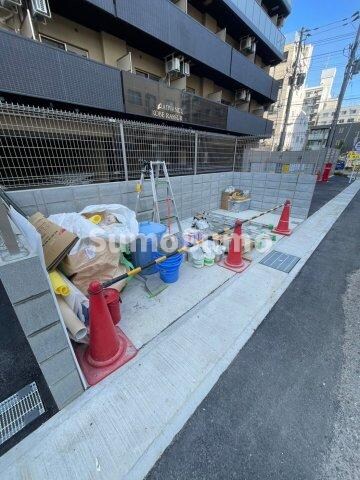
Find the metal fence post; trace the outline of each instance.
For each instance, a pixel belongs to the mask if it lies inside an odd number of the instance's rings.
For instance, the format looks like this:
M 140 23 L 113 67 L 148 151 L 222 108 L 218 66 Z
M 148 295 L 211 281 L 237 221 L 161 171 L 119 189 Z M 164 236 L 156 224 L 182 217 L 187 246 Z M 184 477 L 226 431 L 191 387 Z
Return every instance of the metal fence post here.
M 194 156 L 194 175 L 197 175 L 197 171 L 198 155 L 198 132 L 195 132 L 195 136 L 194 141 L 195 141 Z
M 236 137 L 235 142 L 234 150 L 233 163 L 233 167 L 232 171 L 235 172 L 236 157 L 237 153 L 237 143 L 238 139 Z
M 123 121 L 120 121 L 120 133 L 122 149 L 123 162 L 124 166 L 124 171 L 125 181 L 128 181 L 128 171 L 127 160 L 125 142 L 125 138 L 123 125 Z

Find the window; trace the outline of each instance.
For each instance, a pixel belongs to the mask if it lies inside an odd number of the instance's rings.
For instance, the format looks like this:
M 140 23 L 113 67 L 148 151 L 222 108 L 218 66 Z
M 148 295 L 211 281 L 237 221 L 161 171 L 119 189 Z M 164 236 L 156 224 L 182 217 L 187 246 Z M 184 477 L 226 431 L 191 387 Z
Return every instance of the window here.
M 349 118 L 348 121 L 348 123 L 352 123 L 356 120 L 353 118 Z
M 340 122 L 338 123 L 344 123 L 344 120 L 342 119 L 338 121 Z
M 279 90 L 283 88 L 283 86 L 284 80 L 282 79 L 278 81 L 278 86 Z
M 74 53 L 85 58 L 89 57 L 88 51 L 84 49 L 75 46 L 62 41 L 57 40 L 40 34 L 40 40 L 41 42 L 56 48 L 73 53 Z
M 342 115 L 346 115 L 347 114 L 347 110 L 342 110 L 341 113 Z
M 356 114 L 357 112 L 357 110 L 355 109 L 350 109 L 349 113 L 352 114 Z
M 287 51 L 285 52 L 284 53 L 283 61 L 284 63 L 287 62 L 289 54 L 289 52 Z
M 139 69 L 135 69 L 135 71 L 136 75 L 159 82 L 161 79 L 162 78 L 158 76 L 153 74 Z

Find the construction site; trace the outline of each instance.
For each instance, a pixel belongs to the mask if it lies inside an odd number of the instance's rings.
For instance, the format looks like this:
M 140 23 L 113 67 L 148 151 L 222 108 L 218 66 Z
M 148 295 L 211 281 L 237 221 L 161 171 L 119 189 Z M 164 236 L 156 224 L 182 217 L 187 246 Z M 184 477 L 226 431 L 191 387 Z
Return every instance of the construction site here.
M 161 356 L 162 343 L 191 316 L 204 320 L 199 327 L 207 354 L 193 347 L 195 331 L 172 351 L 181 365 L 191 355 L 202 354 L 202 362 L 194 378 L 194 392 L 198 391 L 203 377 L 209 379 L 209 367 L 219 368 L 230 345 L 245 342 L 260 323 L 265 313 L 306 261 L 312 239 L 306 236 L 310 224 L 323 231 L 325 225 L 314 216 L 307 220 L 316 183 L 328 183 L 335 166 L 336 151 L 304 152 L 270 152 L 262 149 L 258 138 L 237 137 L 42 108 L 3 103 L 0 107 L 1 127 L 0 135 L 3 161 L 0 169 L 2 246 L 0 272 L 9 303 L 28 346 L 27 361 L 36 364 L 42 381 L 34 382 L 3 402 L 1 439 L 2 448 L 9 449 L 19 437 L 25 436 L 48 418 L 47 424 L 60 419 L 58 411 L 78 408 L 88 397 L 98 404 L 92 392 L 117 391 L 126 402 L 127 374 L 143 366 L 145 372 L 134 374 L 130 385 L 147 375 L 146 383 L 154 381 L 154 360 L 148 360 L 149 351 Z M 204 316 L 210 307 L 210 302 L 219 302 L 225 310 L 236 304 L 236 315 L 218 337 Z M 351 197 L 360 188 L 356 180 L 345 192 Z M 185 392 L 177 389 L 175 406 Z M 212 342 L 220 341 L 224 351 Z M 14 323 L 10 329 L 16 334 Z

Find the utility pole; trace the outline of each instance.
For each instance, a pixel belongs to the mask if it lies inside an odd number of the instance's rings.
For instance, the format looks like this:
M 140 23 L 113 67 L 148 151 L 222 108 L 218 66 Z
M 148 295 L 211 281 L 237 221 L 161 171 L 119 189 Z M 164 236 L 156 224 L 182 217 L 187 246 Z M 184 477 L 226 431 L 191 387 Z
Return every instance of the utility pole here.
M 357 50 L 359 46 L 360 40 L 360 22 L 359 24 L 357 32 L 354 43 L 351 45 L 351 49 L 349 58 L 348 62 L 346 66 L 343 80 L 340 93 L 338 99 L 337 105 L 329 132 L 326 144 L 327 149 L 331 148 L 335 135 L 336 129 L 338 122 L 342 105 L 343 100 L 345 95 L 348 84 L 354 74 L 358 73 L 357 70 L 357 63 L 356 56 Z M 353 16 L 354 20 L 359 20 L 359 12 L 356 12 Z
M 293 65 L 293 70 L 289 80 L 290 86 L 289 94 L 287 100 L 285 114 L 284 123 L 282 131 L 280 136 L 279 143 L 277 150 L 282 152 L 284 145 L 286 136 L 286 132 L 290 114 L 291 106 L 295 88 L 297 84 L 298 72 L 300 57 L 303 44 L 304 40 L 309 36 L 308 30 L 303 27 L 301 28 L 297 51 L 295 61 Z

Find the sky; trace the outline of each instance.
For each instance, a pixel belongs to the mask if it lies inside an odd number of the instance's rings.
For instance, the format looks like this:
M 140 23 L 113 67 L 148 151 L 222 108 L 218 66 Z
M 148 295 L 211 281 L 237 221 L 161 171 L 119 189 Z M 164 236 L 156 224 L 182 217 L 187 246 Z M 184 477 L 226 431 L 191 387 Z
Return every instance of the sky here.
M 340 90 L 344 71 L 347 59 L 343 51 L 348 45 L 354 41 L 357 28 L 359 22 L 344 26 L 344 22 L 338 21 L 349 17 L 360 8 L 360 0 L 292 0 L 292 12 L 286 21 L 283 31 L 287 39 L 293 40 L 295 32 L 303 27 L 311 29 L 322 27 L 318 30 L 311 32 L 312 36 L 307 39 L 307 43 L 312 43 L 314 47 L 313 57 L 307 82 L 307 86 L 319 85 L 322 68 L 337 67 L 337 73 L 334 85 L 333 96 L 337 96 Z M 344 104 L 360 104 L 360 74 L 354 76 L 347 90 Z M 360 56 L 360 48 L 357 55 Z

